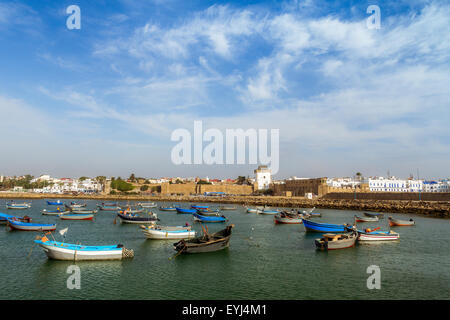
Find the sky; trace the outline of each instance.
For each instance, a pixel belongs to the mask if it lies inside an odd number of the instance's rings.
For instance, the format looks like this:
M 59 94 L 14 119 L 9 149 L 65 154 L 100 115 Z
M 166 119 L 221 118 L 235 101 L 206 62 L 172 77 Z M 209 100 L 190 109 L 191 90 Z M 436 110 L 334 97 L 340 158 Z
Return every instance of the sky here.
M 175 165 L 171 159 L 171 151 L 177 143 L 171 140 L 171 133 L 180 128 L 193 132 L 194 121 L 202 121 L 204 130 L 212 128 L 224 133 L 228 129 L 279 129 L 279 170 L 274 178 L 353 176 L 357 171 L 366 176 L 410 176 L 433 179 L 450 177 L 450 21 L 450 3 L 446 1 L 241 1 L 116 0 L 62 1 L 0 1 L 0 175 L 45 174 L 60 177 L 99 176 L 125 176 L 159 177 L 168 176 L 221 178 L 253 175 L 256 164 Z M 66 7 L 77 4 L 81 11 L 81 29 L 68 29 Z M 368 5 L 378 5 L 381 13 L 380 29 L 367 28 Z

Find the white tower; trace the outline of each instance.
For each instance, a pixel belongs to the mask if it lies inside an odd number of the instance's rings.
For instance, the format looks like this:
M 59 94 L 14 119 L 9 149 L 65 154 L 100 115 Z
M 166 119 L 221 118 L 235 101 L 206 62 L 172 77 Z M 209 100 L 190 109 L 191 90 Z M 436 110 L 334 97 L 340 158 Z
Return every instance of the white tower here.
M 271 170 L 266 166 L 259 166 L 258 169 L 254 170 L 254 174 L 255 173 L 258 190 L 262 190 L 269 189 L 269 187 L 271 183 Z

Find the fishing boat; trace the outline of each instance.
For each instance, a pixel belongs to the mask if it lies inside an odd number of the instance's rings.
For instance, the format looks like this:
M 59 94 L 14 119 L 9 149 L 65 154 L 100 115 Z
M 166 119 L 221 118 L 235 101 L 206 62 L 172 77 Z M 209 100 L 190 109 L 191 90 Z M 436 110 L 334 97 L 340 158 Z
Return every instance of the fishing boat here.
M 156 214 L 152 213 L 147 216 L 143 216 L 136 214 L 130 213 L 124 212 L 120 212 L 118 213 L 118 217 L 120 218 L 122 223 L 139 224 L 156 223 L 156 221 L 159 221 Z
M 205 215 L 212 215 L 220 213 L 218 209 L 197 209 L 197 213 Z
M 8 223 L 8 219 L 14 219 L 17 221 L 27 222 L 31 222 L 32 220 L 30 217 L 26 216 L 22 217 L 18 217 L 3 213 L 0 213 L 0 224 L 6 224 Z
M 73 209 L 69 211 L 74 214 L 94 214 L 98 213 L 98 210 L 91 210 L 77 209 Z
M 312 208 L 308 210 L 298 210 L 298 213 L 301 214 L 305 215 L 306 216 L 311 217 L 313 212 L 315 209 L 315 207 Z M 316 213 L 315 216 L 321 216 L 321 214 L 320 213 Z
M 9 218 L 7 221 L 7 225 L 9 225 L 11 229 L 15 230 L 26 231 L 52 231 L 56 229 L 56 224 L 41 224 L 28 222 L 24 222 L 13 218 Z
M 389 231 L 378 231 L 379 227 L 372 230 L 370 229 L 366 229 L 362 231 L 358 229 L 358 241 L 364 241 L 362 242 L 371 241 L 391 241 L 398 240 L 400 236 L 399 234 L 391 230 Z
M 163 240 L 174 239 L 187 239 L 194 238 L 197 233 L 190 228 L 192 227 L 187 225 L 185 226 L 163 226 L 157 225 L 145 226 L 141 225 L 141 229 L 143 229 L 143 232 L 147 239 Z
M 321 223 L 313 222 L 307 219 L 302 218 L 302 221 L 306 231 L 313 232 L 318 232 L 325 233 L 329 232 L 334 233 L 340 233 L 347 232 L 347 228 L 350 225 L 346 224 L 339 225 L 337 224 L 333 224 Z
M 265 209 L 267 208 L 264 209 L 258 213 L 265 215 L 275 215 L 279 213 L 279 212 L 280 211 L 276 210 Z
M 159 210 L 162 211 L 176 211 L 178 210 L 174 207 L 159 207 Z
M 308 213 L 310 217 L 321 217 L 321 213 L 317 212 L 312 212 Z
M 134 258 L 134 251 L 131 249 L 127 249 L 121 244 L 116 245 L 98 246 L 90 246 L 75 244 L 71 244 L 62 242 L 50 241 L 45 235 L 36 240 L 33 241 L 43 248 L 48 258 L 58 260 L 80 261 L 85 260 L 120 260 L 126 258 Z
M 373 217 L 360 217 L 355 215 L 354 218 L 355 216 L 355 221 L 358 222 L 375 222 L 379 221 L 379 218 L 377 216 Z
M 221 206 L 220 205 L 219 210 L 230 210 L 228 211 L 236 210 L 236 206 Z
M 119 206 L 110 206 L 102 205 L 98 205 L 96 206 L 100 209 L 98 210 L 105 211 L 117 211 L 121 209 Z
M 209 206 L 194 205 L 191 205 L 191 209 L 208 209 Z
M 41 211 L 43 215 L 57 215 L 69 213 L 72 211 L 68 210 L 63 211 L 58 208 L 57 210 L 50 210 L 44 209 Z
M 349 248 L 354 246 L 358 236 L 356 232 L 350 232 L 352 233 L 338 234 L 329 233 L 323 234 L 322 239 L 316 239 L 315 242 L 317 249 L 322 250 L 332 250 Z
M 63 205 L 63 202 L 59 200 L 55 201 L 50 201 L 48 200 L 46 201 L 48 205 Z
M 118 205 L 118 203 L 116 202 L 112 202 L 108 203 L 102 203 L 102 206 L 110 206 L 110 207 L 112 206 L 117 207 Z
M 256 213 L 258 214 L 262 212 L 262 210 L 257 208 L 246 208 L 246 212 L 249 213 Z
M 153 202 L 150 203 L 138 203 L 137 206 L 139 206 L 143 208 L 154 208 L 158 206 Z
M 31 203 L 16 203 L 10 202 L 12 203 L 7 203 L 6 206 L 7 209 L 26 209 L 31 208 Z
M 224 229 L 212 234 L 208 234 L 207 230 L 203 229 L 203 235 L 189 240 L 181 240 L 174 244 L 174 249 L 180 253 L 200 253 L 211 252 L 220 250 L 224 249 L 228 247 L 234 225 L 233 224 L 228 226 Z
M 94 214 L 82 214 L 78 213 L 74 214 L 71 213 L 69 214 L 60 215 L 60 219 L 65 220 L 92 220 L 94 216 Z
M 379 217 L 377 218 L 381 219 L 385 216 L 384 215 L 383 213 L 374 213 L 364 212 L 364 215 L 368 217 Z
M 197 209 L 188 209 L 176 207 L 176 209 L 177 213 L 182 214 L 193 214 L 197 212 Z
M 75 209 L 85 207 L 87 206 L 86 202 L 85 204 L 77 204 L 73 202 L 71 202 L 70 205 L 64 204 L 66 208 L 71 209 Z
M 205 222 L 210 223 L 217 223 L 226 222 L 227 220 L 228 219 L 224 216 L 216 215 L 209 216 L 201 215 L 197 213 L 194 213 L 193 216 L 195 221 Z
M 137 214 L 142 213 L 146 210 L 144 208 L 138 209 L 133 209 L 130 207 L 124 207 L 120 209 L 123 209 L 118 212 L 121 213 L 126 213 L 124 212 L 131 214 Z
M 302 224 L 302 215 L 297 213 L 287 212 L 284 211 L 279 213 L 274 216 L 274 222 L 277 224 Z
M 415 225 L 415 221 L 413 219 L 407 220 L 405 220 L 395 219 L 391 217 L 388 218 L 389 222 L 389 225 L 392 226 L 411 226 Z

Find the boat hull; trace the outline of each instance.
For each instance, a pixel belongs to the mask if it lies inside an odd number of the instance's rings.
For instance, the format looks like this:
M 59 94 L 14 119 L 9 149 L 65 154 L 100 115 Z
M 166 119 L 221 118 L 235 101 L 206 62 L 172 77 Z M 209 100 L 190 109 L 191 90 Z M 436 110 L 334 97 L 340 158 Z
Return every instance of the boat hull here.
M 368 241 L 392 241 L 399 240 L 399 236 L 400 237 L 398 233 L 380 232 L 378 233 L 372 233 L 374 234 L 368 233 L 359 233 L 358 240 L 359 241 L 367 242 Z
M 375 222 L 379 221 L 378 217 L 377 216 L 375 217 L 363 217 L 355 216 L 355 221 L 358 222 Z
M 343 233 L 348 232 L 347 227 L 347 225 L 325 224 L 327 223 L 317 223 L 306 219 L 302 219 L 303 224 L 305 228 L 305 231 L 309 232 L 330 233 Z
M 61 215 L 60 218 L 62 220 L 91 220 L 94 218 L 94 214 L 64 214 L 66 215 Z
M 315 240 L 315 244 L 318 250 L 325 250 L 323 251 L 331 250 L 335 250 L 349 248 L 354 246 L 356 242 L 357 238 L 357 234 L 348 234 L 348 238 L 346 239 L 339 240 L 335 241 L 323 241 L 323 239 L 317 239 Z
M 279 215 L 275 215 L 274 218 L 274 222 L 277 224 L 302 224 L 302 218 L 296 218 L 282 217 Z
M 413 226 L 415 225 L 415 221 L 411 220 L 404 220 L 394 219 L 390 217 L 389 218 L 389 225 L 392 226 Z
M 226 228 L 218 232 L 214 233 L 210 239 L 212 239 L 205 242 L 204 237 L 200 237 L 189 240 L 181 240 L 174 244 L 174 249 L 182 253 L 203 253 L 219 251 L 229 247 L 229 242 L 231 238 L 231 230 L 234 225 L 231 225 Z
M 46 242 L 36 241 L 43 249 L 49 259 L 60 260 L 72 261 L 103 260 L 120 260 L 124 257 L 123 252 L 123 248 L 119 248 L 115 249 L 105 246 L 105 250 L 102 250 L 100 246 L 98 250 L 78 250 L 67 247 L 50 244 L 44 243 Z
M 178 214 L 193 214 L 197 212 L 197 209 L 188 209 L 178 208 L 177 206 L 176 210 Z
M 147 224 L 151 223 L 152 224 L 157 223 L 155 222 L 159 220 L 155 217 L 139 217 L 141 216 L 132 217 L 119 213 L 118 216 L 120 218 L 122 223 L 137 224 Z
M 194 215 L 193 213 L 194 220 L 197 221 L 208 223 L 220 223 L 225 222 L 228 220 L 223 216 L 205 216 L 195 213 Z
M 159 210 L 162 211 L 170 211 L 174 212 L 172 211 L 177 211 L 177 209 L 173 207 L 169 207 L 163 208 L 165 207 L 160 207 Z
M 42 209 L 42 214 L 45 215 L 53 215 L 57 216 L 58 215 L 62 215 L 68 213 L 70 213 L 70 211 L 49 211 L 45 209 L 43 211 Z
M 183 239 L 187 239 L 194 238 L 196 234 L 196 232 L 192 230 L 161 230 L 148 228 L 143 230 L 143 232 L 147 239 L 160 240 L 168 240 Z
M 23 222 L 15 221 L 8 220 L 8 223 L 11 229 L 21 231 L 52 231 L 56 230 L 56 224 L 39 224 Z

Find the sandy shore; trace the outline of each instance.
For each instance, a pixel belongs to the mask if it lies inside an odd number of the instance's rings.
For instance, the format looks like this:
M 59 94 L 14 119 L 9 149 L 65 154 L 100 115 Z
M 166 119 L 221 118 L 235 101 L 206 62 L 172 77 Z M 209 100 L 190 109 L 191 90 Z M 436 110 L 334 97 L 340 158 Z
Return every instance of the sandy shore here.
M 444 201 L 399 201 L 387 200 L 383 201 L 375 200 L 343 200 L 321 199 L 311 200 L 299 197 L 246 196 L 211 197 L 197 196 L 170 196 L 158 195 L 154 196 L 132 195 L 80 195 L 76 196 L 70 195 L 58 195 L 23 193 L 0 193 L 0 198 L 5 199 L 86 199 L 104 201 L 121 200 L 150 201 L 177 202 L 196 202 L 227 203 L 254 206 L 290 207 L 299 208 L 321 208 L 364 211 L 388 212 L 403 213 L 410 213 L 442 218 L 450 218 L 450 202 Z

